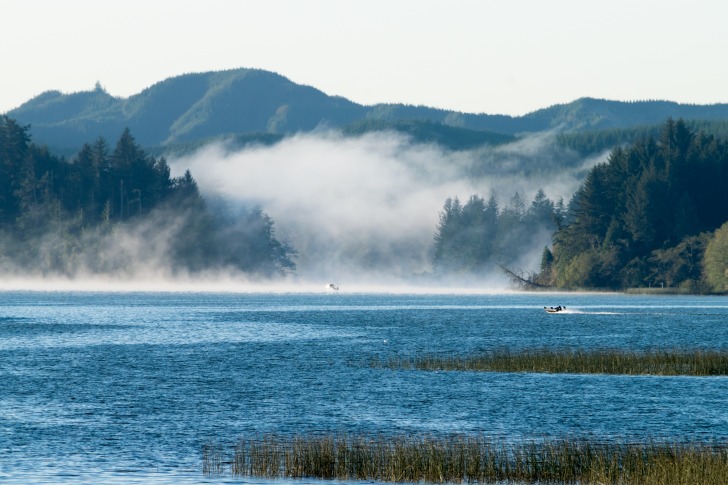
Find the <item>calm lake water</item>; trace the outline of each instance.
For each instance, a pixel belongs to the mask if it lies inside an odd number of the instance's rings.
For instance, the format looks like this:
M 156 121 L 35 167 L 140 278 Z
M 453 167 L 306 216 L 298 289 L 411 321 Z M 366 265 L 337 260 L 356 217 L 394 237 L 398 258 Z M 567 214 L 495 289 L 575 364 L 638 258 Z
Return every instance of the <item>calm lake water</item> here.
M 205 477 L 202 473 L 202 446 L 211 443 L 232 445 L 238 437 L 264 433 L 352 432 L 357 433 L 468 433 L 517 440 L 550 437 L 591 437 L 598 439 L 728 440 L 728 377 L 679 377 L 436 372 L 371 368 L 372 358 L 429 354 L 467 354 L 494 349 L 728 349 L 728 297 L 545 294 L 459 295 L 346 294 L 77 293 L 0 292 L 0 482 L 14 483 L 271 483 L 263 480 Z M 566 304 L 566 313 L 548 315 L 542 307 Z

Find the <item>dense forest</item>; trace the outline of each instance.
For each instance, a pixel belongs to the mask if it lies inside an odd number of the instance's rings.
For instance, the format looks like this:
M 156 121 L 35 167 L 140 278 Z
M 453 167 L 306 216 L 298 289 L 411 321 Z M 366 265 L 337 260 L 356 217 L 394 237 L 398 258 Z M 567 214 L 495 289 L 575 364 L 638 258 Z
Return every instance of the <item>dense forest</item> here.
M 681 120 L 676 122 L 670 119 L 664 125 L 659 136 L 648 136 L 628 146 L 614 149 L 606 162 L 593 167 L 583 184 L 569 203 L 564 225 L 553 236 L 553 248 L 544 250 L 541 270 L 536 279 L 539 283 L 560 288 L 577 287 L 587 288 L 682 287 L 691 291 L 726 291 L 726 265 L 719 266 L 728 249 L 723 236 L 728 212 L 728 140 L 703 132 L 694 132 Z
M 265 277 L 284 274 L 294 269 L 293 250 L 275 238 L 273 222 L 259 207 L 237 213 L 213 212 L 208 209 L 190 172 L 172 178 L 165 158 L 154 158 L 141 149 L 128 129 L 123 131 L 113 149 L 103 137 L 84 145 L 71 161 L 53 156 L 47 148 L 33 144 L 29 134 L 29 128 L 6 116 L 0 118 L 0 267 L 4 272 L 72 275 L 101 273 L 132 276 L 139 271 L 159 270 L 175 274 L 217 270 L 232 270 Z
M 447 199 L 439 215 L 439 222 L 436 230 L 433 268 L 436 275 L 456 274 L 461 275 L 474 275 L 492 270 L 494 265 L 512 266 L 522 260 L 524 253 L 534 249 L 533 242 L 546 239 L 560 226 L 565 213 L 563 201 L 559 200 L 555 203 L 547 197 L 543 190 L 539 190 L 528 207 L 521 194 L 515 193 L 505 207 L 501 207 L 496 196 L 492 195 L 487 200 L 477 195 L 472 195 L 464 205 L 457 197 Z
M 486 273 L 499 264 L 520 286 L 534 287 L 622 289 L 640 287 L 678 287 L 691 292 L 728 292 L 728 140 L 715 135 L 717 124 L 709 123 L 705 131 L 693 131 L 686 122 L 669 120 L 659 129 L 618 130 L 597 134 L 584 133 L 560 137 L 559 143 L 587 153 L 610 144 L 616 145 L 606 161 L 593 167 L 566 207 L 561 200 L 554 204 L 540 190 L 528 209 L 517 194 L 502 211 L 494 197 L 487 200 L 474 195 L 463 206 L 457 198 L 445 201 L 435 235 L 434 269 L 436 273 Z M 542 249 L 540 272 L 523 270 L 517 266 L 520 254 L 530 241 L 538 240 L 548 230 L 553 244 Z M 624 141 L 639 137 L 629 145 Z
M 613 148 L 621 146 L 626 147 L 638 141 L 653 138 L 660 138 L 665 122 L 661 123 L 628 127 L 600 129 L 596 130 L 575 131 L 558 133 L 555 137 L 555 144 L 562 148 L 567 149 L 580 156 L 588 156 L 593 154 L 612 151 Z M 698 132 L 709 135 L 722 136 L 728 132 L 728 120 L 681 120 L 680 122 L 692 132 Z
M 720 137 L 720 125 L 715 122 L 702 125 L 669 119 L 659 130 L 652 127 L 560 136 L 556 144 L 570 151 L 587 155 L 615 145 L 605 162 L 594 165 L 568 204 L 551 200 L 540 189 L 530 203 L 518 192 L 504 205 L 495 197 L 472 196 L 463 203 L 456 197 L 445 200 L 434 235 L 433 275 L 483 275 L 500 266 L 527 284 L 554 288 L 590 288 L 679 287 L 692 292 L 728 291 L 728 139 Z M 173 178 L 166 160 L 146 153 L 126 128 L 113 146 L 102 137 L 85 144 L 69 161 L 32 142 L 29 128 L 7 116 L 0 116 L 0 268 L 4 273 L 54 275 L 109 274 L 132 277 L 151 270 L 173 275 L 231 270 L 265 278 L 293 272 L 295 250 L 276 238 L 273 220 L 259 208 L 235 211 L 223 206 L 210 210 L 190 172 Z M 526 254 L 537 252 L 542 259 L 539 273 L 519 270 Z

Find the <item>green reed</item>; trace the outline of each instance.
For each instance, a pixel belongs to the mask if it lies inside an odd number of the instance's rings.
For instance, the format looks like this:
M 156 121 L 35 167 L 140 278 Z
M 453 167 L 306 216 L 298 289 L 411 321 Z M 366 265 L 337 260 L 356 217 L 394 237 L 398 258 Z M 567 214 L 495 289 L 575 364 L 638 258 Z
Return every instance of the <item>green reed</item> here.
M 286 437 L 268 435 L 242 441 L 232 450 L 231 471 L 234 476 L 253 476 L 271 478 L 308 478 L 397 482 L 456 483 L 464 482 L 495 483 L 538 483 L 585 484 L 595 483 L 663 485 L 700 484 L 728 484 L 728 449 L 723 446 L 700 444 L 658 443 L 605 443 L 576 439 L 543 440 L 525 443 L 500 442 L 482 437 L 454 436 L 444 437 L 414 436 L 362 436 L 340 435 Z M 202 468 L 216 470 L 216 462 L 211 465 Z M 202 456 L 215 458 L 215 454 L 206 453 Z
M 569 373 L 600 374 L 709 376 L 728 375 L 728 352 L 699 350 L 691 351 L 674 350 L 637 352 L 617 350 L 545 350 L 506 351 L 502 350 L 471 356 L 442 356 L 432 355 L 413 358 L 392 357 L 382 360 L 373 361 L 372 366 L 378 367 L 425 370 L 506 372 Z

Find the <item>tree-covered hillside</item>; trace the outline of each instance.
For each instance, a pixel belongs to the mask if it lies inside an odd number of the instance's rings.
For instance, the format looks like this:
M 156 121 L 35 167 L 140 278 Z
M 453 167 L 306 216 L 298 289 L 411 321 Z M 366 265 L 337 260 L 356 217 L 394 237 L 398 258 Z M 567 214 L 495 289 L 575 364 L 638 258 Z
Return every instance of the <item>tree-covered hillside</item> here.
M 683 121 L 668 120 L 658 137 L 647 137 L 629 146 L 614 149 L 607 162 L 594 167 L 570 203 L 566 223 L 553 237 L 553 250 L 546 252 L 538 281 L 555 287 L 583 287 L 616 288 L 662 286 L 696 288 L 705 283 L 704 252 L 715 236 L 711 234 L 728 220 L 728 140 L 704 133 L 691 131 Z M 722 290 L 708 278 L 707 283 L 717 290 Z
M 497 133 L 450 126 L 430 121 L 416 120 L 390 121 L 368 119 L 345 126 L 342 130 L 343 134 L 349 136 L 358 136 L 374 132 L 390 131 L 405 134 L 415 143 L 435 144 L 450 150 L 464 150 L 473 149 L 485 145 L 498 145 L 514 141 L 514 136 Z
M 606 161 L 592 168 L 566 208 L 561 200 L 555 203 L 539 190 L 529 207 L 517 193 L 504 208 L 493 195 L 487 200 L 474 194 L 464 205 L 456 198 L 445 201 L 435 235 L 433 266 L 436 274 L 486 275 L 499 265 L 521 286 L 621 289 L 647 287 L 678 287 L 688 292 L 728 292 L 728 144 L 724 122 L 690 123 L 668 119 L 659 130 L 651 127 L 560 136 L 557 143 L 583 153 L 601 150 L 610 144 L 616 145 Z M 540 273 L 520 267 L 523 256 L 534 250 L 534 243 L 551 240 L 542 247 Z
M 527 114 L 524 118 L 545 129 L 554 129 L 560 131 L 578 131 L 603 130 L 635 127 L 658 124 L 669 118 L 688 120 L 728 120 L 728 104 L 697 105 L 691 104 L 680 104 L 675 102 L 660 100 L 628 101 L 617 101 L 589 98 L 582 98 L 569 103 L 556 105 Z
M 140 271 L 163 271 L 171 274 L 190 273 L 211 270 L 229 270 L 262 276 L 272 276 L 293 270 L 292 249 L 275 239 L 273 221 L 257 207 L 236 215 L 209 212 L 190 171 L 174 179 L 164 158 L 153 158 L 141 149 L 128 129 L 123 131 L 113 147 L 102 137 L 84 145 L 70 163 L 53 155 L 47 149 L 32 143 L 27 127 L 6 116 L 0 119 L 0 269 L 4 272 L 74 275 L 99 273 L 131 276 Z
M 570 150 L 581 157 L 609 151 L 620 146 L 625 147 L 644 139 L 651 138 L 659 138 L 664 125 L 663 119 L 659 123 L 622 128 L 607 128 L 596 130 L 565 132 L 559 133 L 555 138 L 555 144 L 561 148 Z M 721 137 L 728 135 L 728 119 L 710 120 L 693 119 L 695 120 L 682 120 L 683 124 L 691 131 Z

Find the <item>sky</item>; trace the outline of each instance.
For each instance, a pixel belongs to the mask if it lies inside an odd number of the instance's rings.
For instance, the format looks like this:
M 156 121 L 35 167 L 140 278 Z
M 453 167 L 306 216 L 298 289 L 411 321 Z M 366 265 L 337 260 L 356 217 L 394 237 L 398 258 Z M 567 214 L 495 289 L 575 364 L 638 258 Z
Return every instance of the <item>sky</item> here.
M 586 0 L 415 0 L 212 0 L 196 1 L 128 0 L 121 2 L 90 0 L 1 0 L 0 15 L 2 74 L 0 78 L 0 113 L 7 112 L 46 90 L 58 90 L 66 93 L 91 90 L 98 81 L 113 96 L 128 97 L 164 79 L 181 74 L 248 67 L 274 71 L 294 81 L 362 104 L 403 103 L 476 113 L 519 115 L 586 96 L 616 100 L 662 99 L 684 103 L 704 104 L 728 102 L 728 65 L 726 61 L 728 2 L 717 0 L 616 0 L 599 2 Z

